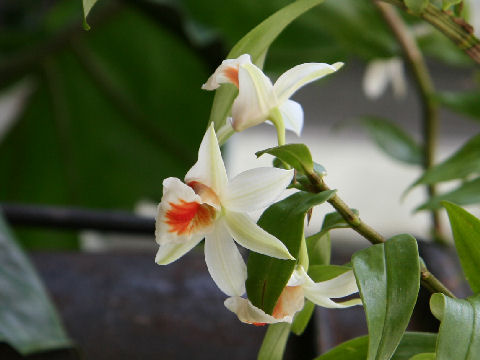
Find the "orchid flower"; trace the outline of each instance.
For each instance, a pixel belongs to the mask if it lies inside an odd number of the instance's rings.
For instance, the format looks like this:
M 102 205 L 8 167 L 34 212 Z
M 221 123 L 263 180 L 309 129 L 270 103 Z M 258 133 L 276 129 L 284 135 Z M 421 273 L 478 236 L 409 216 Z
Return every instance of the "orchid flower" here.
M 366 69 L 363 79 L 363 89 L 368 98 L 373 99 L 373 100 L 378 98 L 383 94 L 390 82 L 395 98 L 402 98 L 406 96 L 407 86 L 404 71 L 404 67 L 402 59 L 398 57 L 394 57 L 389 59 L 376 59 L 369 62 Z
M 184 183 L 177 178 L 166 178 L 163 183 L 163 196 L 157 212 L 155 237 L 160 246 L 155 261 L 162 266 L 176 260 L 194 247 L 205 237 L 205 258 L 208 269 L 217 286 L 229 296 L 242 295 L 245 291 L 246 266 L 232 238 L 241 245 L 253 251 L 281 259 L 293 259 L 285 245 L 279 240 L 259 227 L 246 213 L 268 206 L 280 195 L 293 178 L 293 171 L 274 168 L 259 168 L 246 171 L 228 181 L 225 168 L 212 124 L 207 130 L 201 143 L 196 164 L 187 172 Z
M 300 104 L 289 99 L 299 88 L 339 69 L 344 63 L 336 63 L 332 65 L 321 63 L 307 63 L 296 66 L 282 74 L 273 85 L 269 78 L 255 65 L 251 61 L 250 55 L 244 54 L 237 58 L 224 60 L 214 73 L 201 88 L 209 91 L 216 89 L 223 83 L 232 83 L 238 88 L 239 93 L 233 104 L 231 124 L 235 131 L 241 131 L 269 120 L 276 126 L 279 136 L 279 143 L 282 142 L 280 138 L 283 136 L 283 142 L 285 129 L 293 131 L 299 136 L 303 127 L 303 111 Z
M 317 305 L 329 308 L 343 308 L 361 304 L 361 300 L 357 298 L 340 303 L 334 301 L 330 299 L 344 297 L 357 292 L 358 290 L 353 272 L 350 270 L 332 279 L 326 281 L 315 283 L 308 275 L 302 266 L 297 265 L 286 286 L 283 290 L 277 302 L 271 316 L 252 304 L 249 300 L 238 296 L 227 298 L 224 303 L 226 307 L 237 315 L 240 321 L 256 325 L 264 325 L 270 323 L 286 322 L 291 323 L 296 312 L 302 310 L 305 298 Z

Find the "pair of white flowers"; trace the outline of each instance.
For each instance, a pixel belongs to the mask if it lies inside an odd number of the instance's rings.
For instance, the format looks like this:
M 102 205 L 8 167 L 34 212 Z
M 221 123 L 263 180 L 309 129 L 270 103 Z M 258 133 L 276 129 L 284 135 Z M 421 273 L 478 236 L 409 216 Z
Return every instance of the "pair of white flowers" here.
M 156 256 L 156 262 L 161 265 L 169 264 L 185 254 L 205 238 L 205 258 L 209 273 L 221 291 L 230 296 L 225 302 L 226 307 L 236 313 L 240 320 L 249 323 L 271 323 L 281 321 L 291 322 L 295 313 L 303 308 L 304 296 L 319 305 L 329 307 L 342 307 L 355 305 L 358 301 L 340 304 L 332 301 L 330 297 L 343 297 L 358 291 L 351 271 L 327 282 L 314 283 L 301 266 L 297 266 L 281 296 L 272 315 L 267 314 L 240 296 L 245 295 L 246 265 L 234 241 L 252 251 L 281 259 L 294 259 L 281 241 L 261 228 L 249 217 L 248 212 L 263 208 L 273 203 L 290 183 L 295 171 L 272 168 L 258 168 L 243 172 L 229 181 L 225 169 L 215 132 L 212 124 L 207 130 L 201 143 L 196 164 L 188 171 L 183 182 L 176 178 L 166 178 L 163 183 L 164 189 L 156 220 L 156 241 L 160 246 Z M 232 127 L 239 131 L 267 120 L 283 121 L 286 128 L 299 134 L 303 125 L 303 112 L 299 104 L 288 98 L 302 86 L 336 70 L 342 64 L 302 64 L 286 72 L 273 85 L 260 69 L 250 62 L 250 55 L 242 55 L 237 59 L 224 61 L 203 87 L 205 89 L 214 89 L 226 82 L 232 83 L 240 89 L 232 109 Z

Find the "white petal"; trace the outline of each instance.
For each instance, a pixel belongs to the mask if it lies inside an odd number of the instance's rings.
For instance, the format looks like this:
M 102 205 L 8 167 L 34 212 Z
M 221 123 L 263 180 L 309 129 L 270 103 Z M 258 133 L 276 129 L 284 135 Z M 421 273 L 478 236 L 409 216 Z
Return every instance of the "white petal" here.
M 274 92 L 280 105 L 288 99 L 299 89 L 307 84 L 323 77 L 326 75 L 336 71 L 344 64 L 342 63 L 336 63 L 332 65 L 321 63 L 307 63 L 298 65 L 290 69 L 280 76 L 274 85 Z
M 224 304 L 229 310 L 233 312 L 237 315 L 239 320 L 245 323 L 256 324 L 267 324 L 273 323 L 286 322 L 291 323 L 293 319 L 293 315 L 282 317 L 284 318 L 277 319 L 272 316 L 267 314 L 262 310 L 256 307 L 247 299 L 239 297 L 230 297 L 225 300 Z
M 259 124 L 266 120 L 272 107 L 276 105 L 276 101 L 273 92 L 273 87 L 269 78 L 265 76 L 261 70 L 253 64 L 244 64 L 239 67 L 239 93 L 233 104 L 232 111 L 232 125 L 235 131 L 242 131 L 248 128 Z
M 205 258 L 208 269 L 212 278 L 220 289 L 222 291 L 229 296 L 239 296 L 245 294 L 245 282 L 247 275 L 246 266 L 240 253 L 233 240 L 223 224 L 223 220 L 219 220 L 216 225 L 214 231 L 206 236 L 205 243 Z
M 279 108 L 283 118 L 286 130 L 293 131 L 299 137 L 303 128 L 304 119 L 304 115 L 303 110 L 300 104 L 292 100 L 288 100 L 282 104 Z
M 362 304 L 361 299 L 358 299 L 360 298 L 350 300 L 343 302 L 335 302 L 330 299 L 330 298 L 317 295 L 313 296 L 306 296 L 307 299 L 311 301 L 315 304 L 326 308 L 344 308 Z
M 185 182 L 197 181 L 211 188 L 216 194 L 220 194 L 224 189 L 227 183 L 227 175 L 217 140 L 217 138 L 212 123 L 207 130 L 202 140 L 198 154 L 198 161 L 187 173 L 185 177 Z
M 203 237 L 201 236 L 197 236 L 186 242 L 178 244 L 167 244 L 161 245 L 156 255 L 155 262 L 160 265 L 166 265 L 171 263 L 179 258 L 189 251 L 199 243 Z
M 193 231 L 180 232 L 176 230 L 175 224 L 171 224 L 168 214 L 172 211 L 172 206 L 185 204 L 202 203 L 201 198 L 194 192 L 192 188 L 186 185 L 177 178 L 170 177 L 163 181 L 163 194 L 162 199 L 157 209 L 155 237 L 158 244 L 162 244 L 175 243 L 179 244 L 190 241 L 193 235 L 198 233 L 203 234 L 209 231 L 208 227 L 192 229 Z M 187 220 L 185 225 L 189 225 Z
M 388 70 L 386 65 L 386 61 L 382 60 L 372 60 L 367 66 L 363 79 L 363 89 L 367 97 L 371 99 L 377 99 L 385 91 L 389 81 Z
M 308 297 L 310 293 L 314 293 L 331 298 L 338 298 L 347 296 L 352 294 L 358 292 L 358 288 L 356 282 L 353 271 L 348 271 L 332 279 L 326 281 L 315 283 L 313 281 L 304 271 L 302 267 L 300 271 L 304 273 L 301 275 L 305 277 L 305 282 L 303 286 L 305 292 L 305 296 Z
M 263 167 L 245 171 L 238 175 L 229 182 L 226 188 L 225 193 L 221 195 L 221 201 L 223 206 L 229 210 L 238 211 L 253 211 L 267 206 L 273 203 L 286 188 L 291 181 L 294 175 L 294 170 L 286 170 L 270 167 Z
M 232 83 L 238 86 L 238 74 L 237 77 L 237 81 L 235 81 L 234 73 L 238 73 L 238 69 L 241 64 L 251 63 L 250 55 L 244 54 L 236 59 L 225 59 L 222 63 L 209 78 L 206 83 L 202 85 L 202 89 L 207 90 L 213 90 L 219 87 L 223 83 Z
M 230 211 L 225 211 L 224 217 L 227 228 L 230 233 L 237 242 L 244 247 L 253 251 L 273 257 L 281 259 L 289 259 L 294 260 L 283 243 L 278 239 L 261 228 L 251 219 L 246 214 Z

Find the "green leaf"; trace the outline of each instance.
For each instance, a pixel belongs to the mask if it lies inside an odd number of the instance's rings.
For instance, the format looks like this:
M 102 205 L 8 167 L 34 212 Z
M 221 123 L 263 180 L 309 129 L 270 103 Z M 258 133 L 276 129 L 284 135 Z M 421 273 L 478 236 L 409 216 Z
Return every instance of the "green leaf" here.
M 435 360 L 436 356 L 436 354 L 434 353 L 421 353 L 423 354 L 418 354 L 410 358 L 409 360 Z
M 290 324 L 286 323 L 278 323 L 269 325 L 268 329 L 265 335 L 260 349 L 258 355 L 257 360 L 275 360 L 282 359 L 290 331 Z
M 466 205 L 480 203 L 480 178 L 475 179 L 467 182 L 462 183 L 459 187 L 449 192 L 442 194 L 437 195 L 433 197 L 428 201 L 423 204 L 416 209 L 416 211 L 430 209 L 437 209 L 441 207 L 441 201 L 449 201 L 455 203 L 459 205 Z
M 0 215 L 0 338 L 0 342 L 6 342 L 23 355 L 59 348 L 63 348 L 73 346 L 62 326 L 60 319 L 43 286 L 39 277 L 28 259 L 15 242 L 4 221 Z
M 480 120 L 480 90 L 465 92 L 443 92 L 435 95 L 435 99 L 441 104 L 452 110 L 457 112 L 468 116 L 474 118 L 472 119 Z
M 404 2 L 407 7 L 413 14 L 417 15 L 421 14 L 426 7 L 429 3 L 429 0 L 405 0 Z
M 345 228 L 349 228 L 350 226 L 341 215 L 337 212 L 333 212 L 325 215 L 321 230 L 322 233 L 335 229 Z M 359 215 L 359 211 L 356 209 L 351 209 L 352 211 L 355 215 Z
M 236 58 L 241 55 L 247 53 L 251 55 L 253 62 L 257 64 L 262 63 L 265 55 L 272 43 L 285 28 L 294 20 L 315 6 L 323 2 L 325 0 L 300 0 L 292 3 L 276 12 L 261 23 L 245 35 L 232 49 L 227 56 L 227 58 Z M 216 130 L 220 128 L 225 122 L 234 99 L 237 93 L 237 89 L 232 86 L 221 86 L 216 92 L 213 103 L 209 122 L 214 122 Z
M 457 251 L 465 276 L 470 286 L 474 293 L 480 293 L 480 274 L 479 270 L 480 258 L 480 220 L 455 204 L 446 201 L 441 203 L 446 209 L 448 214 Z
M 416 301 L 420 282 L 420 269 L 417 245 L 416 241 L 412 236 L 404 234 L 393 237 L 383 244 L 378 244 L 356 253 L 351 260 L 365 309 L 370 338 L 368 350 L 368 360 L 378 360 L 389 359 L 394 352 L 400 341 L 407 326 Z
M 302 310 L 296 313 L 291 326 L 291 331 L 298 336 L 302 334 L 309 323 L 310 319 L 314 312 L 315 306 L 311 301 L 305 299 L 304 306 Z
M 448 10 L 451 6 L 456 5 L 462 2 L 464 0 L 442 0 L 442 8 L 444 11 Z
M 445 181 L 464 178 L 472 174 L 480 172 L 480 135 L 476 135 L 451 156 L 443 162 L 431 168 L 424 173 L 411 187 L 421 184 L 432 184 Z
M 308 275 L 316 282 L 321 282 L 329 280 L 334 278 L 348 271 L 352 270 L 352 268 L 348 266 L 338 265 L 311 265 L 308 270 Z
M 399 345 L 391 359 L 394 360 L 409 360 L 410 357 L 421 352 L 431 352 L 435 350 L 435 345 L 437 337 L 436 334 L 415 332 L 406 332 L 402 338 Z M 343 343 L 331 350 L 315 359 L 316 360 L 364 360 L 367 358 L 368 346 L 368 336 L 362 336 Z
M 85 30 L 89 30 L 90 28 L 90 27 L 87 22 L 87 17 L 90 11 L 95 4 L 98 0 L 82 0 L 84 20 L 84 26 Z
M 314 170 L 314 165 L 310 151 L 306 145 L 302 144 L 288 144 L 280 146 L 266 149 L 255 153 L 257 157 L 259 157 L 266 153 L 275 156 L 281 160 L 292 166 L 293 168 L 302 173 L 312 173 Z
M 335 191 L 326 191 L 317 194 L 298 192 L 271 206 L 263 213 L 258 222 L 259 226 L 282 241 L 287 247 L 291 255 L 298 259 L 301 243 L 303 236 L 305 215 L 310 208 L 326 201 L 335 194 Z M 253 304 L 267 313 L 271 314 L 279 296 L 286 285 L 293 271 L 296 262 L 292 260 L 282 260 L 251 252 L 248 259 L 246 287 L 248 298 Z
M 455 299 L 447 297 L 443 294 L 437 293 L 432 295 L 430 302 L 430 308 L 435 317 L 441 321 L 436 349 L 436 360 L 447 360 L 458 359 L 473 360 L 477 359 L 480 352 L 480 295 L 476 295 L 465 299 Z
M 393 159 L 409 164 L 420 165 L 423 163 L 423 159 L 422 148 L 408 134 L 395 124 L 385 119 L 374 117 L 362 117 L 361 120 L 366 127 L 377 146 Z
M 330 263 L 331 251 L 331 241 L 329 232 L 328 231 L 324 233 L 320 232 L 306 238 L 306 243 L 308 252 L 309 260 L 310 265 L 327 265 Z
M 141 199 L 154 202 L 162 197 L 162 180 L 168 176 L 183 177 L 188 169 L 195 163 L 199 144 L 205 131 L 206 123 L 197 119 L 207 119 L 210 108 L 205 93 L 198 88 L 208 75 L 205 65 L 195 52 L 182 41 L 160 26 L 151 18 L 131 8 L 125 3 L 112 15 L 112 21 L 100 22 L 95 32 L 79 32 L 75 38 L 76 53 L 66 49 L 52 53 L 31 73 L 35 82 L 35 90 L 15 126 L 4 136 L 0 145 L 0 197 L 2 201 L 109 209 L 132 210 Z M 17 235 L 22 244 L 52 247 L 68 243 L 75 234 L 56 231 L 35 230 L 34 235 L 30 230 Z

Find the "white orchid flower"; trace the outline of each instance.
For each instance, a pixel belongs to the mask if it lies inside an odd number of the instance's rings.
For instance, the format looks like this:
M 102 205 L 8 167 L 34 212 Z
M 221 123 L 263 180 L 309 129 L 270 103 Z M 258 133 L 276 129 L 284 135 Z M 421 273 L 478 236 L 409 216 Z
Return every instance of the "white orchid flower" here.
M 221 155 L 213 125 L 210 125 L 201 143 L 197 162 L 188 172 L 185 177 L 185 183 L 176 178 L 166 178 L 163 183 L 164 188 L 162 200 L 158 207 L 155 236 L 160 247 L 156 256 L 156 262 L 161 265 L 168 264 L 176 260 L 194 247 L 205 237 L 205 258 L 209 272 L 217 285 L 228 296 L 241 295 L 245 292 L 246 266 L 232 238 L 242 246 L 256 252 L 282 259 L 293 259 L 285 245 L 279 240 L 259 227 L 246 213 L 265 207 L 273 203 L 294 177 L 293 171 L 274 168 L 259 168 L 246 171 L 229 181 Z
M 363 79 L 363 89 L 368 98 L 373 99 L 379 98 L 385 91 L 388 85 L 391 84 L 395 98 L 401 98 L 405 97 L 407 90 L 407 86 L 404 71 L 404 67 L 402 59 L 398 57 L 394 57 L 389 59 L 378 59 L 370 61 L 367 66 Z
M 232 111 L 232 126 L 235 131 L 241 131 L 269 120 L 277 127 L 283 127 L 294 132 L 299 136 L 303 127 L 303 111 L 300 104 L 289 99 L 298 89 L 339 69 L 344 63 L 336 63 L 332 65 L 321 63 L 307 63 L 296 66 L 282 74 L 273 85 L 269 78 L 255 65 L 251 61 L 250 55 L 244 54 L 237 58 L 224 60 L 214 73 L 202 87 L 202 89 L 213 90 L 217 88 L 223 83 L 232 83 L 239 89 L 239 93 L 233 104 Z
M 237 315 L 240 321 L 256 325 L 262 325 L 281 322 L 286 322 L 291 323 L 296 312 L 302 310 L 305 298 L 317 305 L 328 308 L 343 308 L 361 304 L 361 300 L 358 298 L 339 303 L 332 300 L 331 298 L 341 298 L 352 294 L 358 291 L 353 271 L 348 271 L 332 279 L 325 281 L 316 283 L 308 276 L 303 267 L 297 265 L 286 286 L 280 296 L 271 315 L 267 314 L 262 310 L 256 307 L 247 299 L 238 296 L 227 298 L 224 303 L 226 307 Z

